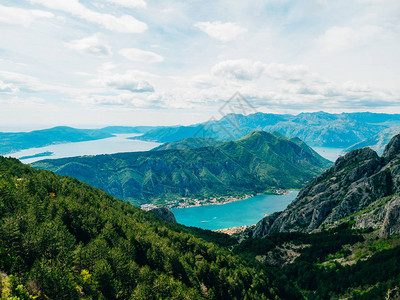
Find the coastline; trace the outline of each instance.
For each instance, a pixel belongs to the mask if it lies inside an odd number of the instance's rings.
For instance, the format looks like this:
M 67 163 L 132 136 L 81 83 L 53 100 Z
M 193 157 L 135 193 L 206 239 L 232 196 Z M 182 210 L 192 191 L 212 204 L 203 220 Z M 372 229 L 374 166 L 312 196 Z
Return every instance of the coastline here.
M 178 200 L 171 201 L 162 205 L 157 205 L 150 203 L 140 205 L 140 208 L 147 211 L 151 209 L 160 207 L 164 206 L 170 209 L 178 209 L 198 207 L 202 206 L 215 205 L 223 205 L 228 203 L 240 201 L 245 200 L 252 197 L 260 195 L 287 195 L 293 190 L 289 189 L 276 189 L 271 191 L 267 191 L 263 193 L 251 194 L 246 194 L 242 196 L 227 196 L 215 197 L 211 199 L 207 198 L 200 199 L 196 198 L 194 199 L 182 198 Z
M 213 230 L 215 232 L 223 233 L 231 236 L 236 235 L 240 235 L 251 229 L 255 227 L 255 224 L 251 225 L 246 225 L 235 227 L 221 229 Z
M 260 195 L 285 195 L 289 194 L 290 190 L 276 189 L 277 190 L 269 191 L 264 193 L 250 194 L 246 194 L 242 196 L 234 196 L 218 197 L 220 198 L 215 197 L 211 199 L 192 199 L 191 201 L 196 202 L 192 204 L 185 203 L 185 202 L 181 203 L 177 201 L 170 203 L 164 205 L 169 209 L 177 209 L 197 207 L 211 205 L 222 205 L 233 202 L 245 200 L 252 197 Z M 182 198 L 183 202 L 187 198 Z M 221 201 L 217 201 L 223 198 L 225 198 Z

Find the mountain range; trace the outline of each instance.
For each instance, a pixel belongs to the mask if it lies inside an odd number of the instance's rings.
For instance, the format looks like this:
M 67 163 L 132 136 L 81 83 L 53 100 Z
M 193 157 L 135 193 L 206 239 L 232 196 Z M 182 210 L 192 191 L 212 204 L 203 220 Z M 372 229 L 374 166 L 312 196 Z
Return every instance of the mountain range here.
M 298 196 L 285 211 L 265 218 L 238 239 L 218 233 L 187 227 L 174 223 L 174 217 L 164 208 L 151 212 L 146 212 L 75 179 L 24 165 L 15 159 L 0 157 L 0 285 L 2 298 L 30 299 L 222 299 L 398 299 L 400 295 L 400 195 L 400 134 L 391 140 L 381 157 L 369 148 L 354 150 L 337 160 L 332 167 L 303 187 Z M 287 139 L 275 133 L 256 132 L 244 139 L 215 147 L 222 147 L 247 144 L 253 150 L 271 148 L 288 151 L 296 157 L 294 149 L 306 152 L 302 147 L 296 148 L 290 143 L 303 144 L 297 139 Z M 158 154 L 183 150 L 151 151 Z M 277 142 L 265 144 L 265 139 Z M 162 221 L 158 216 L 172 222 Z
M 394 136 L 400 133 L 400 127 L 396 126 L 395 126 L 383 130 L 377 134 L 352 146 L 351 146 L 344 150 L 344 152 L 350 152 L 351 150 L 358 149 L 366 147 L 368 147 L 377 152 L 378 155 L 382 155 L 386 146 Z
M 220 140 L 234 140 L 242 137 L 253 131 L 260 130 L 269 131 L 276 131 L 288 137 L 298 137 L 309 145 L 314 146 L 345 148 L 372 137 L 383 130 L 400 124 L 400 115 L 396 114 L 379 114 L 366 112 L 362 113 L 350 113 L 332 114 L 324 112 L 317 112 L 313 113 L 301 113 L 297 115 L 262 113 L 257 113 L 248 115 L 236 114 L 229 114 L 218 120 L 213 120 L 205 123 L 188 126 L 177 126 L 158 128 L 150 130 L 136 139 L 155 141 L 163 143 L 174 142 L 190 137 L 210 137 Z
M 171 149 L 167 150 L 78 157 L 39 161 L 32 164 L 35 168 L 40 168 L 50 170 L 62 175 L 72 176 L 93 186 L 100 188 L 118 198 L 130 201 L 135 204 L 152 203 L 158 204 L 175 203 L 183 198 L 187 201 L 194 198 L 212 198 L 222 196 L 242 196 L 249 194 L 270 192 L 279 189 L 293 189 L 301 187 L 332 164 L 319 155 L 298 138 L 289 139 L 277 132 L 269 133 L 262 131 L 256 131 L 236 141 L 230 141 L 219 145 L 181 150 Z
M 276 131 L 288 137 L 297 137 L 312 146 L 347 148 L 361 142 L 362 144 L 354 146 L 374 145 L 374 140 L 380 139 L 380 135 L 384 136 L 390 134 L 391 128 L 400 125 L 400 114 L 382 114 L 365 112 L 361 113 L 349 113 L 333 114 L 322 112 L 314 113 L 301 113 L 297 115 L 264 113 L 257 113 L 248 115 L 236 114 L 228 114 L 220 119 L 188 126 L 111 126 L 99 129 L 77 129 L 63 126 L 29 132 L 0 132 L 0 154 L 6 154 L 25 149 L 41 147 L 53 144 L 86 141 L 111 137 L 117 134 L 136 134 L 142 136 L 130 138 L 165 143 L 175 142 L 194 137 L 199 138 L 211 138 L 223 141 L 236 140 L 254 131 L 262 130 L 267 132 Z

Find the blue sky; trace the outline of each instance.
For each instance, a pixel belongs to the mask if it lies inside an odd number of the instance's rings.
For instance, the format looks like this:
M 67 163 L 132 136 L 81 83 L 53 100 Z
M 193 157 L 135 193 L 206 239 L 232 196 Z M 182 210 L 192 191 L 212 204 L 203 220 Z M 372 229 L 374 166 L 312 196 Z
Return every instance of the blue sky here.
M 273 0 L 236 1 L 118 0 L 11 0 L 1 0 L 0 6 L 0 131 L 19 128 L 30 129 L 62 125 L 85 127 L 108 125 L 157 125 L 188 124 L 204 121 L 217 114 L 218 108 L 236 92 L 240 92 L 258 111 L 280 113 L 294 113 L 323 110 L 328 112 L 365 111 L 400 113 L 400 54 L 400 0 L 360 0 L 336 1 L 314 0 L 305 1 Z

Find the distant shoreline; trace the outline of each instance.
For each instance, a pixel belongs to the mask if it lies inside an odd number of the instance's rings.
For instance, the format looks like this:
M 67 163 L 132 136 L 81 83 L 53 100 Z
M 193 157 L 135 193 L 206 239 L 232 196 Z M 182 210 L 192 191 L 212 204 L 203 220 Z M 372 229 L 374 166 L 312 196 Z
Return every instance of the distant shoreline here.
M 217 198 L 209 199 L 204 199 L 200 200 L 198 199 L 194 199 L 192 200 L 196 202 L 195 204 L 191 204 L 179 203 L 178 206 L 173 206 L 176 205 L 175 203 L 171 204 L 166 204 L 165 206 L 169 209 L 177 209 L 190 208 L 203 206 L 214 205 L 223 205 L 229 203 L 245 200 L 249 198 L 254 197 L 260 195 L 285 195 L 289 194 L 289 190 L 274 190 L 276 191 L 266 193 L 262 193 L 249 195 L 247 194 L 241 197 L 233 196 L 225 197 L 228 198 L 220 202 L 218 202 Z M 212 201 L 210 202 L 205 202 L 207 201 Z

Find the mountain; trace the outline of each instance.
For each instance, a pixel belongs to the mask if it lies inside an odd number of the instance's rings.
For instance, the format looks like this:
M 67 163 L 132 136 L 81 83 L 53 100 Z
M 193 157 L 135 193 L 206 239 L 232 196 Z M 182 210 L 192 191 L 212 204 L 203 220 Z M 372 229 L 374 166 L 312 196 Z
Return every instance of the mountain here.
M 384 151 L 385 147 L 393 137 L 394 136 L 400 133 L 400 127 L 396 126 L 395 127 L 391 127 L 384 130 L 373 136 L 368 139 L 362 141 L 344 150 L 344 152 L 350 152 L 351 150 L 358 149 L 366 147 L 369 147 L 378 153 L 378 155 L 382 155 Z
M 383 154 L 380 158 L 376 152 L 369 148 L 365 148 L 354 150 L 344 156 L 339 158 L 331 168 L 313 180 L 301 190 L 295 200 L 282 212 L 273 214 L 265 218 L 258 223 L 254 231 L 254 237 L 261 237 L 278 232 L 311 232 L 340 225 L 345 222 L 351 222 L 353 228 L 372 228 L 378 231 L 380 236 L 386 236 L 400 232 L 400 135 L 395 135 L 385 149 Z
M 24 149 L 40 147 L 54 144 L 85 141 L 102 139 L 114 136 L 109 133 L 94 129 L 77 129 L 69 127 L 61 126 L 48 129 L 32 131 L 30 132 L 19 132 L 15 133 L 9 132 L 0 132 L 0 155 L 15 152 Z
M 317 112 L 313 113 L 303 113 L 296 115 L 283 114 L 257 113 L 245 116 L 240 114 L 229 114 L 217 121 L 213 120 L 205 123 L 188 126 L 165 127 L 148 131 L 137 139 L 166 143 L 178 141 L 190 137 L 210 137 L 220 140 L 235 140 L 244 136 L 251 132 L 261 130 L 269 132 L 276 131 L 288 137 L 298 137 L 309 145 L 314 146 L 332 147 L 343 148 L 348 147 L 373 136 L 384 129 L 400 124 L 400 115 L 392 114 L 358 113 L 349 113 L 333 114 L 322 112 Z
M 329 161 L 321 157 L 303 142 L 297 138 L 288 139 L 280 134 L 258 131 L 250 134 L 241 139 L 224 143 L 222 145 L 183 150 L 172 150 L 126 153 L 108 155 L 88 156 L 39 161 L 32 164 L 35 168 L 41 168 L 53 171 L 59 174 L 71 176 L 103 190 L 120 199 L 131 201 L 136 204 L 148 203 L 163 204 L 172 204 L 178 201 L 189 201 L 194 198 L 212 198 L 220 196 L 239 196 L 282 189 L 300 188 L 330 165 Z
M 299 294 L 294 286 L 277 278 L 271 271 L 255 262 L 246 261 L 226 248 L 235 244 L 236 240 L 225 235 L 165 222 L 152 214 L 110 196 L 75 179 L 54 174 L 48 171 L 34 169 L 21 163 L 15 159 L 0 157 L 0 287 L 2 299 L 267 299 L 298 298 Z
M 176 142 L 166 143 L 152 149 L 151 151 L 173 150 L 195 149 L 204 147 L 220 145 L 224 143 L 221 141 L 216 140 L 212 138 L 206 138 L 194 137 L 192 138 L 187 138 Z
M 142 134 L 151 130 L 156 129 L 163 128 L 160 126 L 137 126 L 133 127 L 129 126 L 110 126 L 99 129 L 99 131 L 106 132 L 112 134 L 132 134 L 130 133 L 137 134 Z

